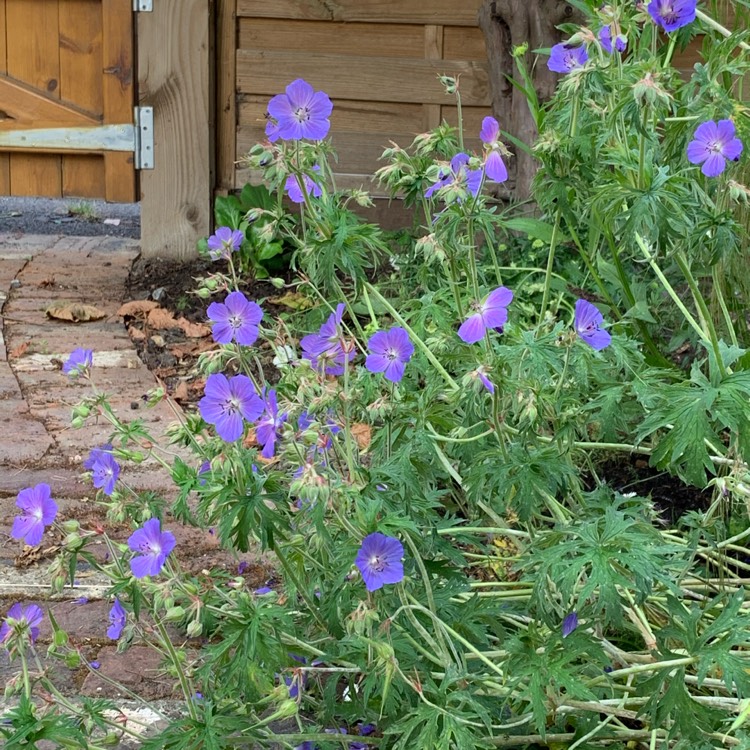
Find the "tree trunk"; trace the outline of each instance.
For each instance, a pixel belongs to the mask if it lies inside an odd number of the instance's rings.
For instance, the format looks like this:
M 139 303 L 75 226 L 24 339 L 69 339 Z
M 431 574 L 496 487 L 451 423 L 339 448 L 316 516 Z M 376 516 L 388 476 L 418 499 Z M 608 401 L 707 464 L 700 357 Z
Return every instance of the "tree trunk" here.
M 527 144 L 532 146 L 538 133 L 524 94 L 509 83 L 506 75 L 518 79 L 512 55 L 513 48 L 528 43 L 528 49 L 548 48 L 563 40 L 562 33 L 555 28 L 559 24 L 576 20 L 573 7 L 562 0 L 484 0 L 479 12 L 479 25 L 484 35 L 487 50 L 493 114 L 500 123 L 501 128 Z M 530 197 L 531 181 L 537 169 L 537 161 L 523 150 L 510 146 L 515 156 L 509 167 L 510 174 L 515 176 L 515 196 L 517 200 L 525 200 Z M 553 95 L 559 75 L 547 69 L 546 58 L 540 58 L 529 67 L 539 100 L 543 102 Z M 532 56 L 528 55 L 527 60 L 531 61 Z

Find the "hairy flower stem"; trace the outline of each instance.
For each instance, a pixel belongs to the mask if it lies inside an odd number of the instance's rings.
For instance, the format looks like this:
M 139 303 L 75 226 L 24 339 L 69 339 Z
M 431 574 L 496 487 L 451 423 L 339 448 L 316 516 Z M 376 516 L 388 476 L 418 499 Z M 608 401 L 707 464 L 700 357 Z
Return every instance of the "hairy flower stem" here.
M 732 37 L 732 32 L 699 9 L 696 12 L 696 16 L 708 26 L 713 29 L 726 38 Z M 746 51 L 750 51 L 750 45 L 743 41 L 739 41 L 737 45 Z
M 705 323 L 708 341 L 712 347 L 718 370 L 722 378 L 727 376 L 727 371 L 724 365 L 719 345 L 719 341 L 716 329 L 710 312 L 696 280 L 691 271 L 689 262 L 682 251 L 678 251 L 675 255 L 675 259 L 680 269 L 685 277 L 694 299 L 699 312 Z
M 635 238 L 638 246 L 667 293 L 675 303 L 682 314 L 686 321 L 693 329 L 704 343 L 711 345 L 711 342 L 701 327 L 686 307 L 656 262 L 648 247 L 640 234 L 636 233 Z
M 425 355 L 430 362 L 445 380 L 452 390 L 456 391 L 460 390 L 456 382 L 445 369 L 426 345 L 416 334 L 395 309 L 369 282 L 365 282 L 364 286 L 376 297 L 398 324 L 406 330 L 412 341 Z
M 646 135 L 649 117 L 649 111 L 647 106 L 644 106 L 641 124 L 641 129 L 639 137 L 638 179 L 637 185 L 640 190 L 645 190 L 645 175 Z
M 345 440 L 345 452 L 350 484 L 354 482 L 357 476 L 355 471 L 354 458 L 353 443 L 351 431 L 351 401 L 349 383 L 349 366 L 348 357 L 345 357 L 344 368 L 344 393 L 343 391 L 345 428 L 344 432 Z
M 457 83 L 455 92 L 457 112 L 458 132 L 458 139 L 459 151 L 464 152 L 463 122 L 462 111 L 462 102 L 459 88 Z
M 548 255 L 543 292 L 542 302 L 540 307 L 539 320 L 541 324 L 544 320 L 548 302 L 554 262 L 555 253 L 560 225 L 561 215 L 560 211 L 557 211 L 554 222 Z
M 194 703 L 193 696 L 195 692 L 182 666 L 182 663 L 162 622 L 155 618 L 155 624 L 163 646 L 170 660 L 176 671 L 178 679 L 187 707 L 190 718 L 197 721 L 197 714 Z
M 723 293 L 722 274 L 719 272 L 720 262 L 713 265 L 712 270 L 713 291 L 719 304 L 730 339 L 734 346 L 739 346 L 738 339 L 732 319 Z

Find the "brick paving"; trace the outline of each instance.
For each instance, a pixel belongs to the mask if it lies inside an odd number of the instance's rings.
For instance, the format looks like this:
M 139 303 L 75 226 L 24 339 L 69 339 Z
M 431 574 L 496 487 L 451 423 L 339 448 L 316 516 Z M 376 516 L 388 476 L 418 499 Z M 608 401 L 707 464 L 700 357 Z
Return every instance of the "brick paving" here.
M 151 409 L 145 407 L 143 396 L 159 384 L 139 359 L 117 311 L 127 297 L 127 276 L 139 250 L 137 241 L 117 238 L 76 238 L 0 235 L 0 492 L 0 616 L 15 602 L 34 602 L 51 611 L 85 658 L 101 663 L 95 673 L 83 666 L 71 670 L 59 662 L 42 661 L 45 668 L 52 670 L 63 693 L 120 697 L 111 678 L 151 699 L 168 698 L 173 695 L 173 679 L 163 674 L 154 651 L 136 644 L 123 654 L 106 637 L 108 600 L 106 582 L 82 565 L 77 575 L 78 585 L 54 596 L 50 592 L 47 571 L 50 555 L 28 566 L 18 563 L 24 547 L 9 536 L 18 490 L 42 482 L 49 483 L 63 518 L 85 515 L 88 523 L 106 523 L 105 514 L 95 503 L 95 489 L 82 476 L 82 462 L 92 447 L 105 442 L 111 432 L 108 423 L 91 420 L 83 430 L 70 427 L 71 409 L 88 391 L 84 384 L 73 383 L 60 371 L 61 363 L 77 347 L 94 349 L 94 380 L 101 391 L 112 394 L 111 404 L 122 420 L 142 419 L 158 443 L 180 413 L 179 406 L 163 401 Z M 187 568 L 197 573 L 212 566 L 236 567 L 237 559 L 219 549 L 214 535 L 182 526 L 171 520 L 164 525 L 173 530 L 185 550 Z M 121 477 L 136 491 L 150 490 L 169 498 L 175 494 L 168 475 L 153 458 L 138 466 L 124 465 Z M 101 320 L 77 323 L 49 318 L 46 311 L 52 303 L 73 302 L 94 306 L 105 314 Z M 0 709 L 4 686 L 17 672 L 18 666 L 0 648 Z M 52 635 L 47 622 L 40 636 L 40 655 L 44 653 Z M 131 529 L 126 524 L 111 533 L 114 539 L 125 540 Z M 49 531 L 39 549 L 49 548 L 56 541 Z M 88 602 L 77 602 L 84 595 Z

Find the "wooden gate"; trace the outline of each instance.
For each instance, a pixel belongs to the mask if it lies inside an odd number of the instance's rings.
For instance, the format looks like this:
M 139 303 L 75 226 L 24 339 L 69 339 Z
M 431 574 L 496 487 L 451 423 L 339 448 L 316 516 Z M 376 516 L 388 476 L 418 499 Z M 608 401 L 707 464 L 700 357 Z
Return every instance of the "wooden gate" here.
M 21 137 L 20 131 L 70 128 L 71 142 L 79 129 L 108 125 L 133 125 L 135 101 L 133 67 L 133 0 L 0 0 L 0 137 L 6 132 L 6 145 L 11 134 Z M 0 195 L 103 198 L 109 201 L 136 201 L 136 181 L 133 152 L 101 150 L 101 145 L 93 144 L 71 150 L 58 139 L 33 138 L 33 131 L 25 140 L 28 145 L 0 146 Z

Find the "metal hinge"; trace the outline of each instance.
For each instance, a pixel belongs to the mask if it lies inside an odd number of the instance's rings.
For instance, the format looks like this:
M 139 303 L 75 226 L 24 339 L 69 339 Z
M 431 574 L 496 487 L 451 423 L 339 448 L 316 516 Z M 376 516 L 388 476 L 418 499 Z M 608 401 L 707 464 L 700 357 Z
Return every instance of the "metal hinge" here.
M 74 127 L 0 131 L 0 147 L 30 149 L 96 151 L 114 151 L 133 152 L 136 169 L 154 169 L 154 116 L 152 107 L 134 107 L 134 124 L 121 124 L 90 127 Z
M 133 0 L 133 11 L 138 12 L 153 12 L 153 0 Z

